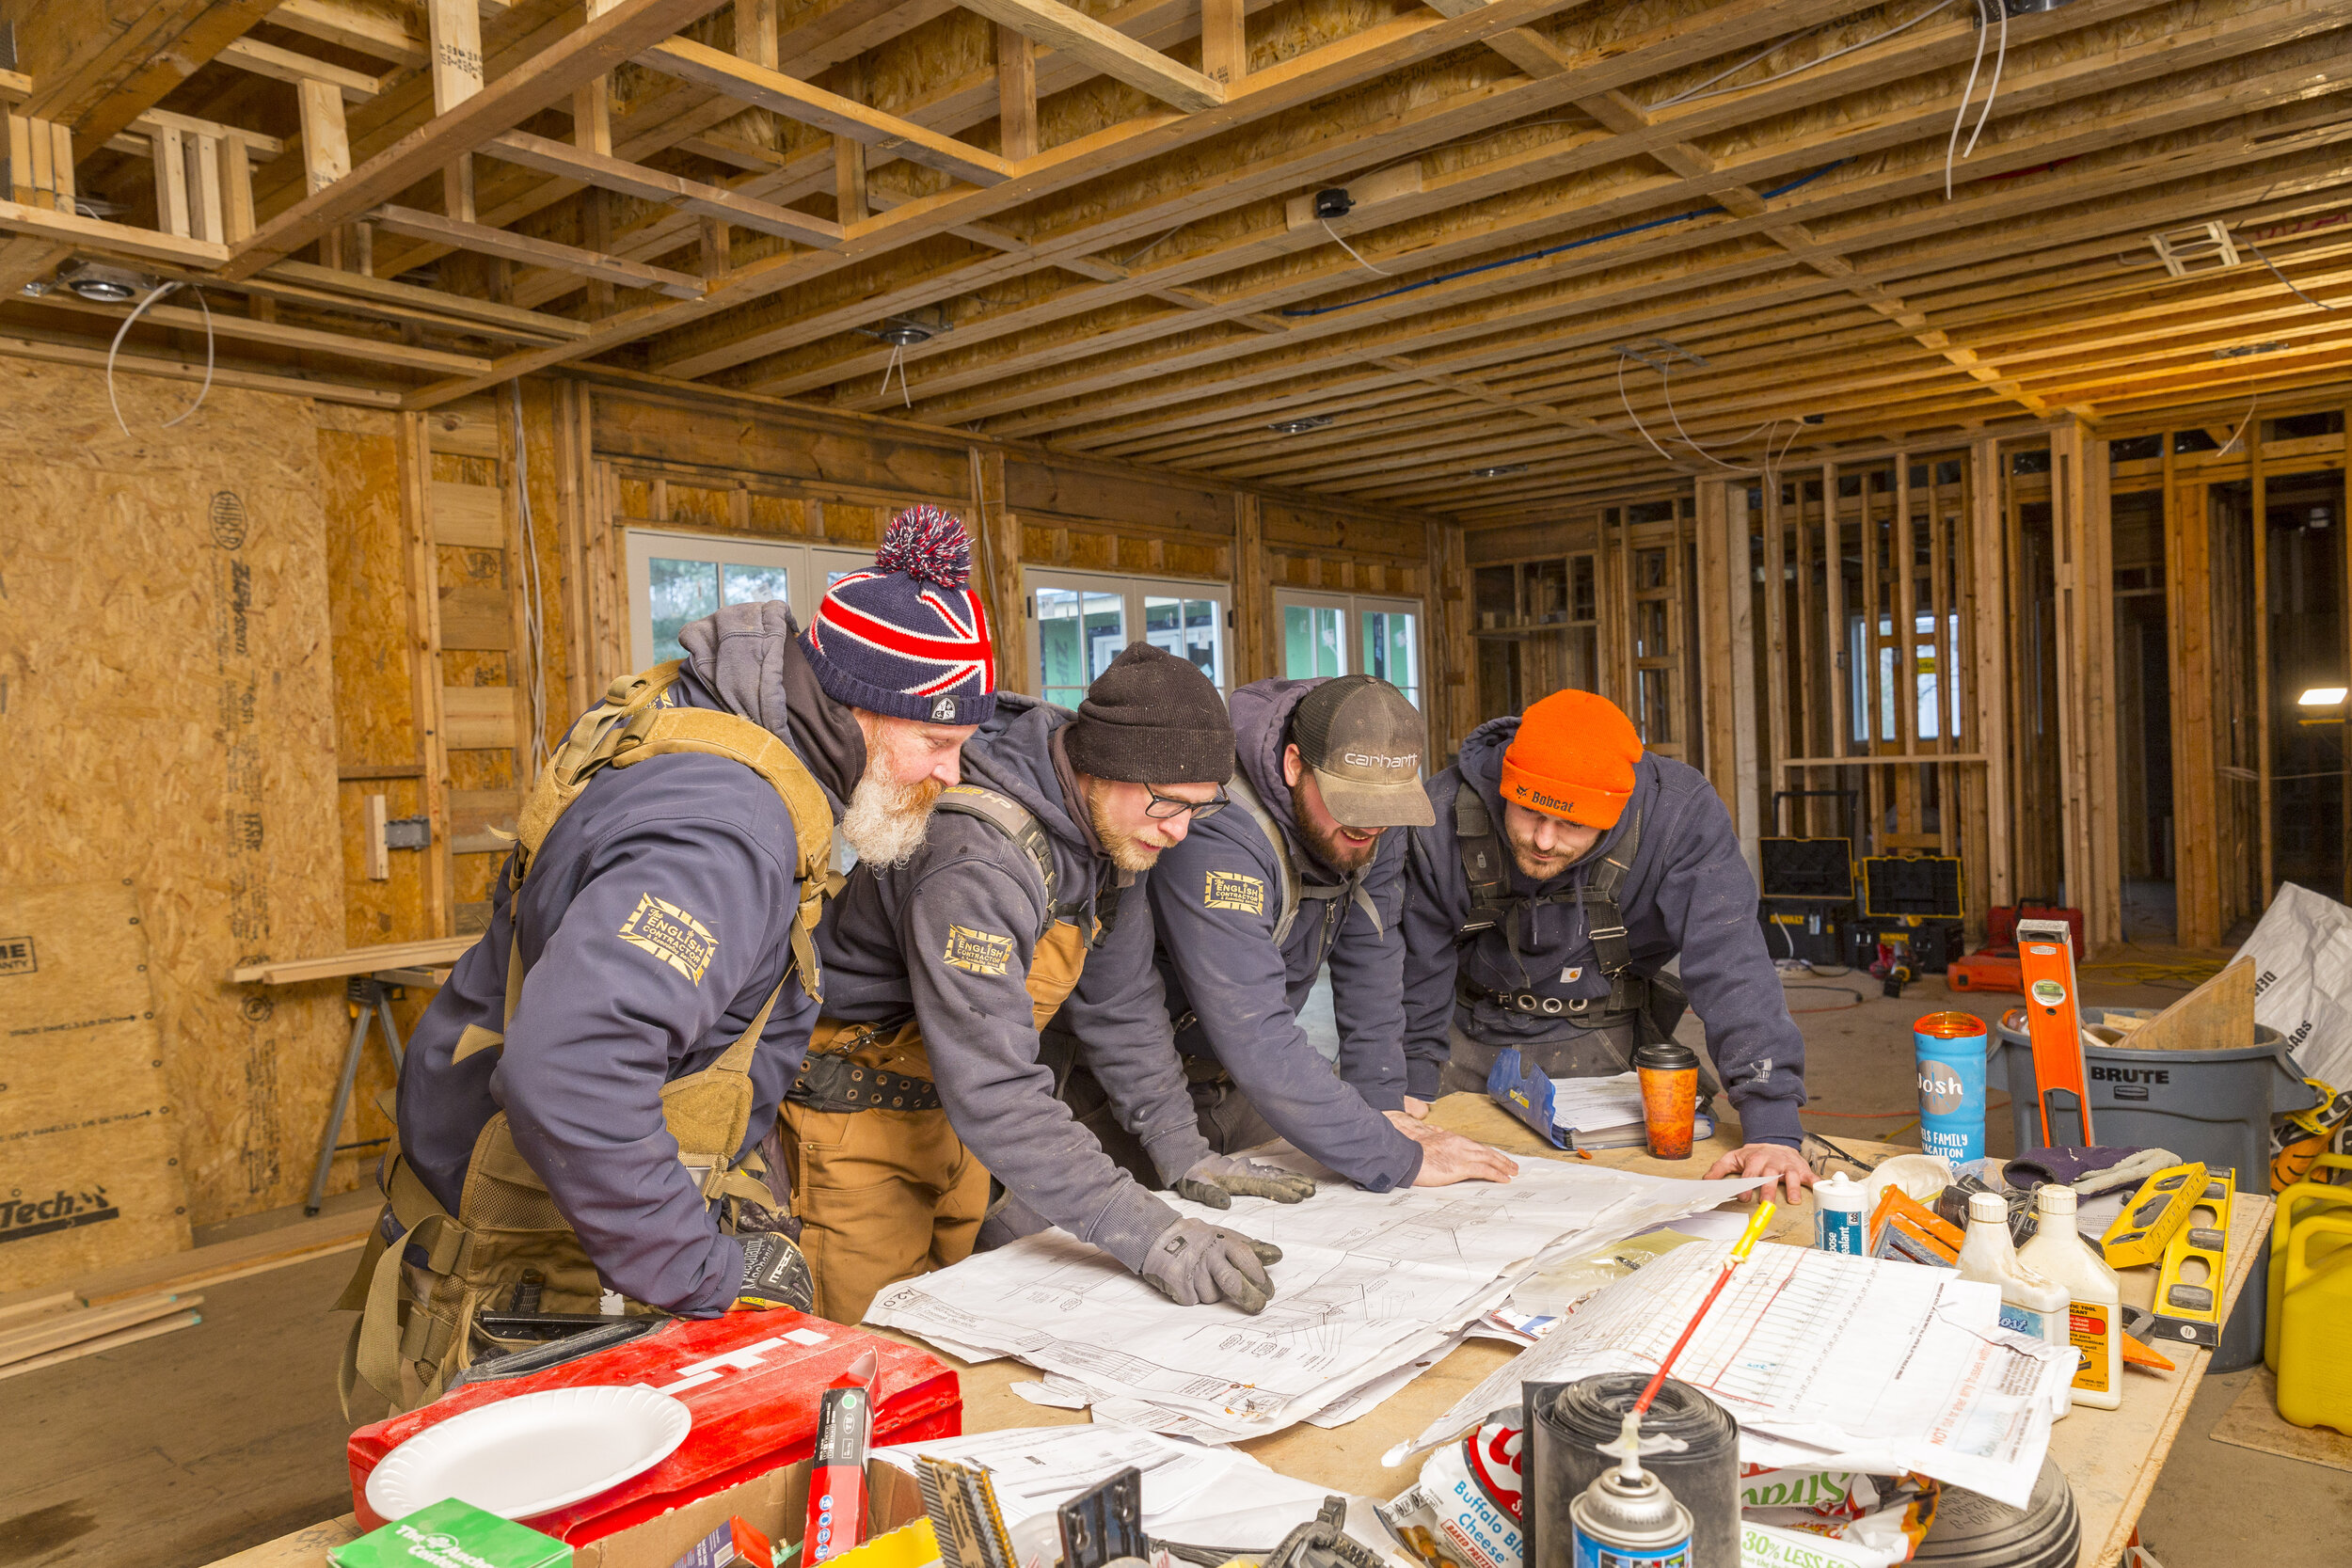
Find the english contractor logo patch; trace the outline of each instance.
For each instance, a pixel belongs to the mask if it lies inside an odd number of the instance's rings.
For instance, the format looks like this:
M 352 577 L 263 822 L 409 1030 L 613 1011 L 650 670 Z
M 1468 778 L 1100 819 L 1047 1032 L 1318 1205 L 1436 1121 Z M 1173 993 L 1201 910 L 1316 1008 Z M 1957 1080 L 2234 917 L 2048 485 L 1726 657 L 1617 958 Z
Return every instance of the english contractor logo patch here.
M 1257 914 L 1263 912 L 1265 889 L 1263 879 L 1239 873 L 1210 871 L 1206 876 L 1203 897 L 1204 907 Z
M 942 958 L 947 965 L 976 974 L 1002 976 L 1007 975 L 1012 949 L 1012 939 L 1009 936 L 980 931 L 951 924 L 947 933 L 947 946 Z
M 716 937 L 694 917 L 677 906 L 646 893 L 617 932 L 620 939 L 667 963 L 699 987 L 716 944 Z

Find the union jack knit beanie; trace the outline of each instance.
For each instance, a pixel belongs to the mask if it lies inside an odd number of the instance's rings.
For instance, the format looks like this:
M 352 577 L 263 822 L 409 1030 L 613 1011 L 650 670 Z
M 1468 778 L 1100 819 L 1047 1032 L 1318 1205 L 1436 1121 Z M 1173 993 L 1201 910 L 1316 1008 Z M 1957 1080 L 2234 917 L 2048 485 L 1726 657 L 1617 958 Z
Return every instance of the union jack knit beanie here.
M 898 513 L 887 530 L 872 569 L 847 576 L 830 587 L 802 640 L 803 651 L 823 691 L 840 703 L 884 716 L 953 725 L 980 724 L 994 712 L 996 670 L 981 596 L 968 586 L 972 545 L 959 518 L 933 506 L 918 505 Z

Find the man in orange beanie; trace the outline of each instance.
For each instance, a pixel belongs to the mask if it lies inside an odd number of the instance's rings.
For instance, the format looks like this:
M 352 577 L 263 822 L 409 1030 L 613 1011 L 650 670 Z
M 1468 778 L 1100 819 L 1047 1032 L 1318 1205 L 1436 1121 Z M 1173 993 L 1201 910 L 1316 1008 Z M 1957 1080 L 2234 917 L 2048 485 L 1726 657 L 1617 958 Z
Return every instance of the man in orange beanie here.
M 1755 916 L 1758 894 L 1726 810 L 1700 772 L 1646 752 L 1626 714 L 1597 694 L 1570 689 L 1472 732 L 1454 765 L 1429 781 L 1436 823 L 1412 831 L 1405 921 L 1407 1111 L 1447 1091 L 1483 1092 L 1500 1052 L 1517 1048 L 1526 1068 L 1558 1078 L 1626 1073 L 1639 1046 L 1671 1038 L 1686 1004 L 1694 1006 L 1745 1142 L 1707 1174 L 1762 1176 L 1792 1200 L 1813 1178 L 1800 1154 L 1803 1046 Z M 1659 971 L 1678 957 L 1680 981 Z M 1702 1060 L 1702 1086 L 1715 1091 Z

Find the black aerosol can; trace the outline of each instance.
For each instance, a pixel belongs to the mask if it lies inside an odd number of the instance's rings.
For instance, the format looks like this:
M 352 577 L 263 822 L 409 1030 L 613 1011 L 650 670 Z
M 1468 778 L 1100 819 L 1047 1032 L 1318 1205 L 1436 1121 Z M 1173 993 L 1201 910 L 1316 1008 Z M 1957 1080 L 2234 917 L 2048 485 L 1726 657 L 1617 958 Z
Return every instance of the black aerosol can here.
M 1600 1446 L 1601 1452 L 1616 1455 L 1621 1463 L 1594 1480 L 1571 1505 L 1571 1568 L 1692 1568 L 1692 1516 L 1656 1475 L 1641 1466 L 1640 1414 L 1629 1411 L 1617 1441 Z M 1683 1447 L 1677 1438 L 1651 1438 L 1656 1449 Z

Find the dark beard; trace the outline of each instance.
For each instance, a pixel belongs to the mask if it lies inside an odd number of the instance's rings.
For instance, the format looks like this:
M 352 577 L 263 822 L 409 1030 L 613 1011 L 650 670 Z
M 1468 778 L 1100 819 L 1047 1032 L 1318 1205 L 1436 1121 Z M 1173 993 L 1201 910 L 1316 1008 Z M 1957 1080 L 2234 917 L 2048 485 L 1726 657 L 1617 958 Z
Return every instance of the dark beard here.
M 1377 853 L 1381 841 L 1378 835 L 1363 845 L 1351 844 L 1343 837 L 1337 827 L 1326 833 L 1301 821 L 1298 825 L 1300 834 L 1312 855 L 1325 865 L 1343 876 L 1349 876 L 1370 863 Z

